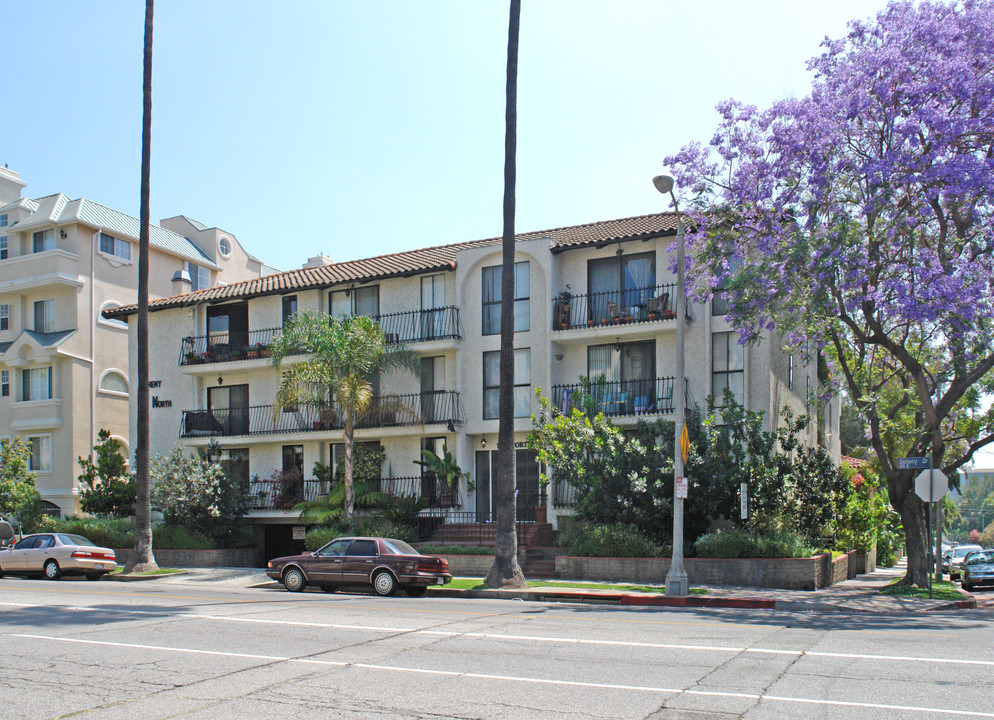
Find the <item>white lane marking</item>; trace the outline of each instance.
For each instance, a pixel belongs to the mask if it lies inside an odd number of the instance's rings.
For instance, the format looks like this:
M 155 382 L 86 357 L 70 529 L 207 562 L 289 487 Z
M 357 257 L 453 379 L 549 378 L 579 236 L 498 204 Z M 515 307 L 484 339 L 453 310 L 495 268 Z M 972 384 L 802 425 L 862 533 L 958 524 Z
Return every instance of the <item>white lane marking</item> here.
M 600 640 L 562 637 L 428 630 L 412 628 L 309 622 L 187 613 L 170 613 L 166 610 L 158 611 L 122 610 L 114 611 L 123 614 L 178 617 L 207 620 L 333 629 L 390 633 L 405 633 L 444 637 L 465 637 L 486 639 L 599 646 L 634 647 L 654 649 L 785 655 L 878 661 L 910 662 L 994 667 L 994 661 L 918 656 L 877 655 L 807 650 L 657 643 L 615 640 Z M 70 606 L 62 609 L 81 611 L 100 611 L 92 607 Z M 11 605 L 22 607 L 49 607 L 35 604 L 0 603 L 0 606 Z
M 12 637 L 62 642 L 194 654 L 230 657 L 243 659 L 341 667 L 350 667 L 391 672 L 397 672 L 522 683 L 646 692 L 665 694 L 742 698 L 752 700 L 823 705 L 841 707 L 894 710 L 913 713 L 928 713 L 975 717 L 994 718 L 994 713 L 927 707 L 908 706 L 758 694 L 602 683 L 492 674 L 414 668 L 363 663 L 352 663 L 302 658 L 237 653 L 152 645 L 90 640 L 37 635 L 16 634 Z

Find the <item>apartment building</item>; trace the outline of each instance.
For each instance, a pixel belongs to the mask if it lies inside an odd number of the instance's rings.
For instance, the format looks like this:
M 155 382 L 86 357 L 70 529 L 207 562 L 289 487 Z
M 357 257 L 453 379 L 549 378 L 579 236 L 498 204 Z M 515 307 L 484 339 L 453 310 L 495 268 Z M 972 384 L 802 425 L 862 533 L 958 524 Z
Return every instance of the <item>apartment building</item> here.
M 62 193 L 34 199 L 21 196 L 26 184 L 16 172 L 0 167 L 0 437 L 20 436 L 31 443 L 30 469 L 36 474 L 39 491 L 50 513 L 67 515 L 79 513 L 78 458 L 90 456 L 100 428 L 106 428 L 130 450 L 128 402 L 133 374 L 128 367 L 128 326 L 124 321 L 105 318 L 101 312 L 137 302 L 138 219 L 85 198 L 72 199 Z M 180 215 L 150 227 L 149 292 L 153 299 L 212 287 L 223 281 L 234 282 L 256 277 L 271 270 L 243 250 L 233 234 L 209 227 Z
M 166 453 L 177 441 L 192 449 L 219 442 L 231 469 L 251 481 L 252 520 L 266 527 L 267 548 L 283 548 L 296 518 L 292 504 L 328 492 L 311 471 L 316 461 L 333 465 L 343 450 L 341 425 L 320 407 L 299 406 L 281 411 L 273 405 L 278 381 L 265 349 L 286 320 L 304 308 L 333 314 L 365 314 L 380 321 L 389 343 L 400 343 L 421 355 L 421 376 L 393 375 L 380 379 L 372 405 L 356 431 L 356 442 L 377 444 L 386 453 L 376 488 L 387 494 L 421 495 L 433 503 L 428 511 L 453 523 L 490 522 L 497 428 L 501 241 L 493 238 L 338 263 L 321 256 L 300 269 L 152 302 L 149 332 L 160 340 L 150 356 L 152 453 Z M 537 503 L 548 504 L 550 519 L 570 510 L 570 489 L 551 483 L 547 498 L 539 498 L 539 465 L 525 445 L 538 387 L 559 407 L 569 408 L 585 377 L 595 382 L 597 407 L 624 428 L 644 419 L 673 417 L 676 317 L 673 308 L 676 287 L 668 250 L 676 231 L 676 215 L 663 213 L 518 235 L 515 265 L 515 426 L 519 521 L 534 520 Z M 711 305 L 690 304 L 686 320 L 686 381 L 691 406 L 730 387 L 749 409 L 763 411 L 772 419 L 784 405 L 820 416 L 805 441 L 826 444 L 838 458 L 839 400 L 819 400 L 817 369 L 770 342 L 743 348 L 725 320 L 720 296 Z M 439 452 L 446 446 L 470 477 L 451 493 L 415 463 L 423 448 Z M 134 306 L 106 313 L 115 320 L 134 318 Z M 288 489 L 282 471 L 298 471 L 301 483 Z M 137 367 L 133 348 L 129 367 Z

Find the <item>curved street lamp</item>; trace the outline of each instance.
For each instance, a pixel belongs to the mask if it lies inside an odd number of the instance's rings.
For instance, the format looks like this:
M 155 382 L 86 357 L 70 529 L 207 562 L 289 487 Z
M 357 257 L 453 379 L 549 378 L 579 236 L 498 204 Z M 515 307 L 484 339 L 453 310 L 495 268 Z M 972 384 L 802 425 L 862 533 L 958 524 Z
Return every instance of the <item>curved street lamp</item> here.
M 677 242 L 677 286 L 675 311 L 677 320 L 676 337 L 676 374 L 674 445 L 674 477 L 673 536 L 671 565 L 665 580 L 665 595 L 684 596 L 688 594 L 688 580 L 684 565 L 684 497 L 678 497 L 678 479 L 684 477 L 684 462 L 681 440 L 685 430 L 686 399 L 685 370 L 685 312 L 686 292 L 684 267 L 685 245 L 685 227 L 674 193 L 674 179 L 666 174 L 653 177 L 653 184 L 660 193 L 670 195 L 678 219 Z

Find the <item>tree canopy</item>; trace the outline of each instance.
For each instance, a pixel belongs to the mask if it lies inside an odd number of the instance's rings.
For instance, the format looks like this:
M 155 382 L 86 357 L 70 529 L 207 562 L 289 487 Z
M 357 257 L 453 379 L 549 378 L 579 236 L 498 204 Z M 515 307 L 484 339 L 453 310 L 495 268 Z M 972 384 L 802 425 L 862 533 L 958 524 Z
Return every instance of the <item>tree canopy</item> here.
M 897 469 L 898 457 L 929 455 L 950 474 L 994 438 L 994 412 L 982 410 L 981 396 L 994 390 L 994 293 L 992 287 L 994 160 L 994 5 L 990 0 L 968 0 L 962 3 L 892 1 L 873 21 L 852 22 L 847 37 L 823 42 L 824 53 L 808 62 L 814 76 L 809 96 L 782 100 L 763 110 L 731 99 L 717 106 L 722 120 L 709 146 L 692 143 L 667 160 L 689 200 L 696 231 L 689 240 L 689 267 L 697 295 L 706 299 L 716 286 L 725 289 L 730 320 L 748 342 L 774 331 L 796 346 L 828 355 L 835 383 L 842 384 L 869 425 L 869 439 L 895 507 L 901 512 L 909 549 L 909 582 L 926 582 L 924 506 L 912 493 L 913 472 Z

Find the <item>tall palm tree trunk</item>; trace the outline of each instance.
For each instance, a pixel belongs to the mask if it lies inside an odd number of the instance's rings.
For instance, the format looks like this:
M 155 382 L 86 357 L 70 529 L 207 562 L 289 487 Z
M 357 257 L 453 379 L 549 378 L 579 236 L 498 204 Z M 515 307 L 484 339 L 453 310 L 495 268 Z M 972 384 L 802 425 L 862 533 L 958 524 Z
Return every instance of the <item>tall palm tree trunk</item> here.
M 515 484 L 516 478 L 514 439 L 514 378 L 513 345 L 514 322 L 513 311 L 515 238 L 516 130 L 517 72 L 520 13 L 520 0 L 511 0 L 507 50 L 506 116 L 503 216 L 502 278 L 499 417 L 495 503 L 497 518 L 494 562 L 488 573 L 485 582 L 488 587 L 524 587 L 526 583 L 517 559 Z
M 148 314 L 150 157 L 151 101 L 153 23 L 154 0 L 146 0 L 143 73 L 143 110 L 138 284 L 137 364 L 138 368 L 137 410 L 135 447 L 137 492 L 135 514 L 134 550 L 124 569 L 125 573 L 150 571 L 157 568 L 152 550 L 149 463 L 150 434 L 149 427 L 149 405 Z
M 351 528 L 353 524 L 355 498 L 354 477 L 354 436 L 355 414 L 351 408 L 347 408 L 343 421 L 344 465 L 343 470 L 345 489 L 345 519 Z

